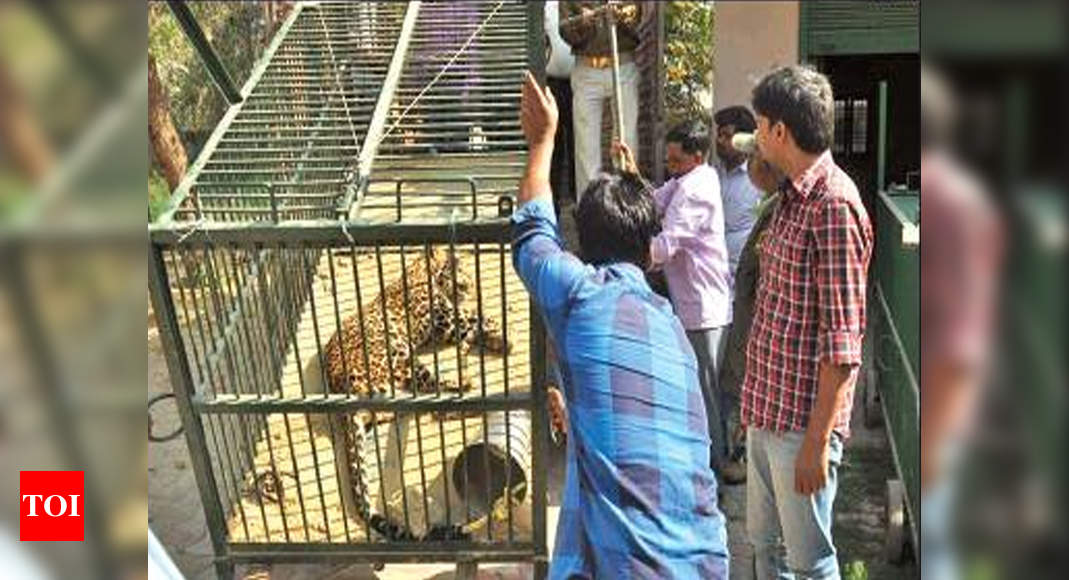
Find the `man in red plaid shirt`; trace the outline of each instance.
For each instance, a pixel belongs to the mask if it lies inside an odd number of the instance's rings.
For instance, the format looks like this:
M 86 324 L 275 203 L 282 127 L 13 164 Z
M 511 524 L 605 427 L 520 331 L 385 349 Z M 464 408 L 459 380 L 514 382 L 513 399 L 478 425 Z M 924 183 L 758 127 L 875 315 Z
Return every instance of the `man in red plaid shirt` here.
M 780 193 L 780 201 L 758 245 L 760 269 L 741 403 L 742 421 L 747 427 L 747 528 L 754 547 L 757 578 L 840 578 L 832 536 L 832 510 L 843 441 L 849 434 L 849 421 L 865 323 L 866 274 L 873 244 L 870 222 L 854 182 L 832 159 L 830 149 L 834 133 L 834 99 L 827 77 L 806 66 L 789 66 L 770 73 L 753 90 L 752 103 L 758 119 L 757 144 L 762 157 L 787 176 Z

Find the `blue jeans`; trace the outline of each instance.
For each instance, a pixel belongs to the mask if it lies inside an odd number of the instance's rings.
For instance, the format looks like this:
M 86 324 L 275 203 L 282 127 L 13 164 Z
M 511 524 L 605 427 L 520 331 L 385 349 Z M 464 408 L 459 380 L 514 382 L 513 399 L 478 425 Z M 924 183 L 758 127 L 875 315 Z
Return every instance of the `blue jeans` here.
M 837 487 L 837 470 L 842 458 L 842 440 L 834 433 L 829 443 L 829 472 L 826 486 L 817 494 L 806 496 L 795 492 L 795 461 L 804 437 L 804 432 L 777 433 L 750 427 L 747 431 L 747 532 L 754 549 L 756 578 L 760 580 L 775 579 L 836 579 L 840 577 L 836 551 L 831 537 L 833 503 Z
M 921 498 L 920 540 L 921 548 L 921 577 L 925 579 L 940 580 L 955 580 L 961 576 L 959 568 L 955 544 L 951 529 L 958 492 L 958 454 L 955 450 L 959 440 L 935 450 L 942 475 L 923 492 Z

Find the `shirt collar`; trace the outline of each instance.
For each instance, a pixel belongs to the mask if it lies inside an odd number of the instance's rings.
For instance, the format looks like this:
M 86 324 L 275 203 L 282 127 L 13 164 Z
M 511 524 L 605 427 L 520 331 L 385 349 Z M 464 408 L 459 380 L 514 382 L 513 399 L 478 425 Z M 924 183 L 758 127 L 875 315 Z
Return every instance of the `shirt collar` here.
M 696 177 L 701 173 L 703 168 L 710 167 L 707 163 L 703 162 L 698 164 L 693 168 L 689 171 L 676 177 L 676 181 L 683 181 L 691 179 Z
M 817 183 L 827 176 L 831 169 L 833 163 L 830 150 L 827 150 L 816 159 L 811 166 L 795 179 L 790 182 L 792 189 L 804 198 L 808 198 Z

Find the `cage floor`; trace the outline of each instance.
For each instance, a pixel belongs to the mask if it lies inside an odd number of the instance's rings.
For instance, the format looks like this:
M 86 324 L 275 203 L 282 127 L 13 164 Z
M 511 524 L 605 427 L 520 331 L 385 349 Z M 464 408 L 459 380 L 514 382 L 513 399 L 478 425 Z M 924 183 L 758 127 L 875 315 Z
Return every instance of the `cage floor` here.
M 341 490 L 343 462 L 336 461 L 335 437 L 341 437 L 339 422 L 327 420 L 327 414 L 269 414 L 252 447 L 252 469 L 242 481 L 229 484 L 241 490 L 229 494 L 228 529 L 234 542 L 360 542 L 368 540 L 366 524 L 345 511 Z M 371 467 L 368 474 L 377 511 L 403 522 L 407 503 L 408 528 L 418 535 L 430 524 L 471 522 L 472 516 L 448 476 L 455 458 L 466 445 L 480 440 L 484 415 L 443 419 L 423 413 L 416 423 L 411 415 L 377 426 L 379 471 Z M 505 357 L 475 348 L 460 358 L 452 345 L 420 353 L 419 358 L 443 377 L 456 377 L 458 372 L 473 378 L 474 394 L 505 394 L 525 392 L 530 386 L 530 324 L 528 296 L 514 272 L 506 246 L 503 261 L 500 246 L 484 246 L 478 260 L 483 314 L 504 323 L 512 349 Z M 280 387 L 283 397 L 315 396 L 325 390 L 318 354 L 336 330 L 337 322 L 356 312 L 357 304 L 351 254 L 323 254 L 317 265 L 312 297 L 304 306 L 296 333 L 297 348 L 288 346 Z M 375 253 L 356 256 L 356 267 L 365 309 L 379 294 L 379 289 L 401 276 L 400 254 L 382 252 L 383 279 L 380 286 Z M 508 538 L 508 511 L 497 510 L 500 517 L 471 526 L 477 536 L 497 542 Z M 530 538 L 530 503 L 512 508 L 513 538 L 518 541 Z M 475 255 L 472 247 L 457 246 L 462 265 L 475 277 Z M 215 418 L 213 427 L 226 437 L 225 421 L 239 421 L 235 418 Z M 423 256 L 422 252 L 406 253 L 406 264 Z M 475 310 L 478 299 L 473 291 L 466 303 Z M 395 397 L 413 396 L 409 392 L 396 390 Z M 263 473 L 279 473 L 278 482 Z M 333 260 L 334 284 L 329 260 Z

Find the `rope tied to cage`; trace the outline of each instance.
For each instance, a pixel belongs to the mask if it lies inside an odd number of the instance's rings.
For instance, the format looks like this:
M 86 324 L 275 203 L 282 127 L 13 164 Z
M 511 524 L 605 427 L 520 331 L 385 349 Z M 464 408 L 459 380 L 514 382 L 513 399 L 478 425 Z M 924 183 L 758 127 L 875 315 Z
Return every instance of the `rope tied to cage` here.
M 330 34 L 322 10 L 317 10 L 322 28 L 325 36 L 328 53 L 333 66 L 334 80 L 340 95 L 345 113 L 349 126 L 354 145 L 359 146 L 359 140 L 346 95 L 345 89 L 339 74 L 339 65 L 336 59 Z
M 164 400 L 177 398 L 174 393 L 168 392 L 157 394 L 149 398 L 148 405 L 148 437 L 149 441 L 157 443 L 167 442 L 176 438 L 183 433 L 184 427 L 180 424 L 170 432 L 164 435 L 156 435 L 153 430 L 154 422 L 152 412 L 152 407 L 157 403 Z
M 340 221 L 340 228 L 342 233 L 346 238 L 351 246 L 356 246 L 356 242 L 354 238 L 348 229 L 348 220 L 344 216 Z
M 209 220 L 205 217 L 199 196 L 196 191 L 193 191 L 191 197 L 197 219 L 190 223 L 185 227 L 185 231 L 179 236 L 174 245 L 179 247 L 194 234 L 202 228 Z M 210 237 L 205 229 L 205 237 L 210 240 Z
M 449 59 L 427 85 L 425 85 L 401 112 L 390 126 L 384 131 L 375 144 L 375 148 L 384 141 L 401 122 L 416 104 L 440 79 L 444 74 L 450 70 L 457 60 L 469 47 L 496 15 L 505 3 L 505 0 L 499 0 L 490 13 L 476 28 L 462 45 Z
M 184 228 L 185 230 L 178 238 L 175 243 L 176 247 L 182 245 L 185 241 L 199 230 L 206 222 L 205 218 L 201 217 Z

